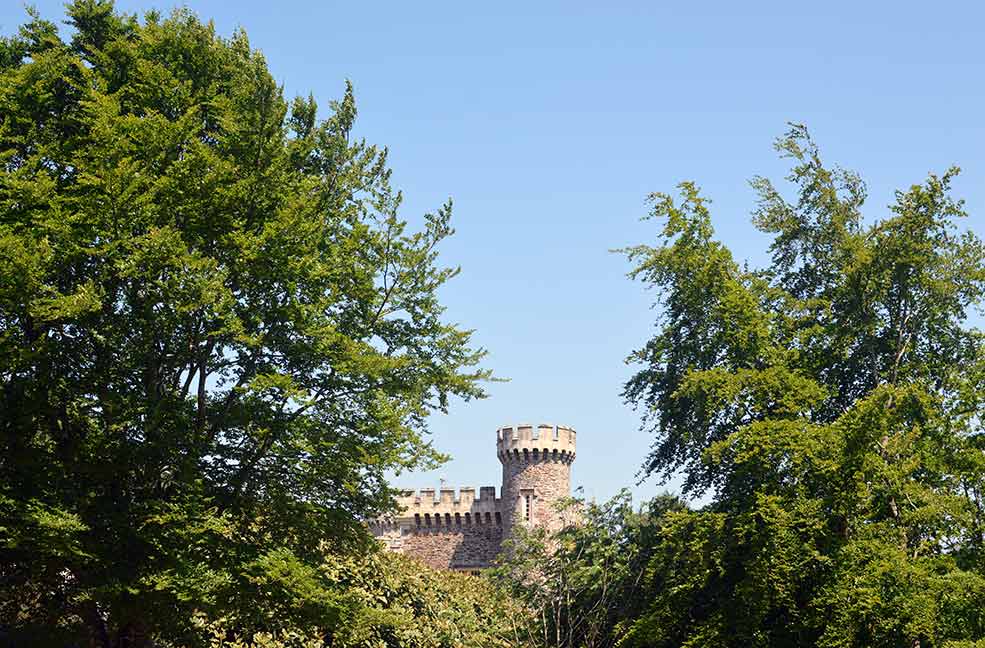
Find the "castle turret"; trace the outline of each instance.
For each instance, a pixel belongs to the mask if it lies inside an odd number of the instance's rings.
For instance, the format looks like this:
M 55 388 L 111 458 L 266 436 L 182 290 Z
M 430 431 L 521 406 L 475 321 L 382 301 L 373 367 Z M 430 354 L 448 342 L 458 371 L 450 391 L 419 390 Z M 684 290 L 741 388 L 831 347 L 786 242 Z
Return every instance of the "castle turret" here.
M 554 505 L 557 500 L 570 496 L 570 467 L 575 457 L 576 433 L 574 429 L 564 426 L 544 424 L 536 425 L 525 424 L 500 428 L 497 432 L 497 455 L 503 467 L 501 496 L 504 528 L 508 531 L 515 524 L 530 526 L 543 526 L 555 532 L 565 525 Z
M 367 521 L 370 531 L 391 551 L 406 554 L 437 568 L 474 572 L 491 567 L 515 524 L 545 527 L 552 531 L 560 530 L 567 522 L 554 506 L 557 500 L 570 496 L 570 467 L 575 457 L 575 431 L 567 426 L 544 425 L 520 425 L 500 428 L 497 432 L 497 453 L 503 468 L 501 497 L 497 497 L 495 486 L 483 486 L 479 488 L 463 487 L 457 492 L 451 488 L 404 490 L 396 492 L 397 511 L 386 517 Z

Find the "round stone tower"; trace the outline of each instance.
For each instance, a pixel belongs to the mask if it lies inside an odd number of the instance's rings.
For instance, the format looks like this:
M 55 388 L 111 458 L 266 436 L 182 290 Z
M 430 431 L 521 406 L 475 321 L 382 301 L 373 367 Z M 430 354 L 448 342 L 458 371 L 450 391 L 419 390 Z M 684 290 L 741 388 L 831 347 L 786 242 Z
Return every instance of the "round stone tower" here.
M 553 505 L 558 499 L 570 496 L 570 467 L 575 457 L 576 433 L 574 429 L 564 426 L 546 424 L 534 425 L 525 424 L 500 428 L 497 432 L 497 455 L 503 466 L 501 496 L 504 532 L 508 536 L 514 524 L 529 526 L 543 526 L 553 531 L 563 528 L 565 522 Z

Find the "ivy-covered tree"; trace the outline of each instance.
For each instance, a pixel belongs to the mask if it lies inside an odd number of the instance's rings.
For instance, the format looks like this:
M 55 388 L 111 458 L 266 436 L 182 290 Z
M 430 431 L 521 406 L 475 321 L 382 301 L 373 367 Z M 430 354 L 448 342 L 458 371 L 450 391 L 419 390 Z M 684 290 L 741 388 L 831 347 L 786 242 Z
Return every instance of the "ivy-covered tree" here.
M 278 604 L 271 579 L 301 588 L 327 542 L 333 550 L 361 545 L 360 519 L 392 508 L 385 473 L 434 464 L 443 458 L 426 441 L 426 416 L 445 407 L 450 396 L 481 397 L 482 352 L 470 344 L 470 332 L 444 322 L 437 290 L 457 272 L 438 264 L 436 247 L 450 234 L 450 202 L 425 218 L 420 231 L 411 231 L 398 214 L 402 196 L 391 188 L 385 151 L 352 136 L 356 109 L 350 87 L 321 121 L 313 97 L 287 100 L 243 31 L 225 39 L 187 10 L 138 17 L 117 13 L 109 0 L 76 0 L 67 7 L 68 39 L 34 11 L 19 32 L 0 39 L 0 620 L 22 642 L 89 641 L 102 647 L 136 645 L 155 637 L 189 645 L 197 635 L 192 612 L 224 616 L 241 631 L 272 630 L 314 616 L 323 627 L 344 624 L 349 604 L 344 595 L 288 596 Z
M 644 466 L 644 475 L 683 475 L 685 493 L 710 495 L 712 503 L 700 511 L 670 515 L 646 577 L 650 607 L 628 630 L 623 646 L 957 646 L 985 640 L 985 508 L 985 435 L 982 430 L 985 356 L 982 333 L 968 324 L 973 309 L 981 309 L 985 284 L 985 248 L 975 235 L 958 227 L 965 209 L 949 192 L 956 168 L 900 192 L 882 219 L 863 219 L 865 187 L 857 174 L 825 166 L 805 128 L 795 125 L 777 147 L 791 161 L 792 200 L 765 178 L 752 181 L 760 197 L 753 223 L 773 237 L 771 265 L 760 271 L 740 265 L 713 233 L 708 203 L 692 183 L 681 184 L 681 199 L 653 194 L 651 218 L 663 222 L 659 245 L 629 248 L 635 276 L 659 291 L 663 314 L 653 337 L 631 357 L 641 368 L 625 387 L 626 399 L 640 408 L 656 442 Z

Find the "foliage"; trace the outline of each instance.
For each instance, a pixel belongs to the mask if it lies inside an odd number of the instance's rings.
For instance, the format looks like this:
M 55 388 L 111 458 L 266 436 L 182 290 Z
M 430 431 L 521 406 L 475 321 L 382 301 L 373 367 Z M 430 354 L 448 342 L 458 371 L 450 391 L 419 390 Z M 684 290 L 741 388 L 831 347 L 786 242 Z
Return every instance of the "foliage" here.
M 294 604 L 304 605 L 332 591 L 346 591 L 352 613 L 328 638 L 316 627 L 285 629 L 277 633 L 259 631 L 244 639 L 229 619 L 208 620 L 200 615 L 195 622 L 212 636 L 210 647 L 305 648 L 327 644 L 339 648 L 429 648 L 433 647 L 466 648 L 516 646 L 514 630 L 509 620 L 526 615 L 515 603 L 484 579 L 461 573 L 434 571 L 415 561 L 396 554 L 372 552 L 365 556 L 328 555 L 316 571 L 314 582 L 302 577 L 310 584 L 317 582 L 313 589 L 306 586 L 298 589 Z
M 427 443 L 425 418 L 453 397 L 481 397 L 481 351 L 471 347 L 470 332 L 444 322 L 437 291 L 457 270 L 439 266 L 436 247 L 451 233 L 449 203 L 427 217 L 415 233 L 397 216 L 402 196 L 391 188 L 385 150 L 352 137 L 356 109 L 350 87 L 321 122 L 313 98 L 287 101 L 243 31 L 225 39 L 186 10 L 138 17 L 117 13 L 107 0 L 76 0 L 67 7 L 70 40 L 34 11 L 17 33 L 0 40 L 0 552 L 0 616 L 20 640 L 48 644 L 84 636 L 99 646 L 132 645 L 153 637 L 192 645 L 199 636 L 191 612 L 232 619 L 244 633 L 343 623 L 353 608 L 348 592 L 312 586 L 326 540 L 334 552 L 358 552 L 366 540 L 360 520 L 393 507 L 386 472 L 433 465 L 444 458 Z
M 981 333 L 968 325 L 969 309 L 981 308 L 985 278 L 985 250 L 976 236 L 957 228 L 965 209 L 949 192 L 956 168 L 899 192 L 884 219 L 863 220 L 865 186 L 855 173 L 826 167 L 805 128 L 796 125 L 777 145 L 792 162 L 793 201 L 763 177 L 751 183 L 760 196 L 753 223 L 773 237 L 771 265 L 759 271 L 740 265 L 714 236 L 708 203 L 692 183 L 682 183 L 680 202 L 665 194 L 651 195 L 652 218 L 662 221 L 661 245 L 628 248 L 634 275 L 659 291 L 663 314 L 654 336 L 631 358 L 642 367 L 626 385 L 625 398 L 640 408 L 655 442 L 642 474 L 668 476 L 683 470 L 685 493 L 713 498 L 703 510 L 668 515 L 645 574 L 646 611 L 627 627 L 620 646 L 921 646 L 970 645 L 985 638 L 985 576 L 983 558 L 985 439 L 981 426 L 985 356 Z
M 579 521 L 553 534 L 540 527 L 516 527 L 492 575 L 493 579 L 516 600 L 524 604 L 527 612 L 513 620 L 525 645 L 564 648 L 605 648 L 615 645 L 619 627 L 634 620 L 644 609 L 644 575 L 654 549 L 658 546 L 664 519 L 671 512 L 684 510 L 684 504 L 669 494 L 656 498 L 641 512 L 634 511 L 628 491 L 623 491 L 611 500 L 600 504 L 569 500 L 558 503 L 568 517 Z

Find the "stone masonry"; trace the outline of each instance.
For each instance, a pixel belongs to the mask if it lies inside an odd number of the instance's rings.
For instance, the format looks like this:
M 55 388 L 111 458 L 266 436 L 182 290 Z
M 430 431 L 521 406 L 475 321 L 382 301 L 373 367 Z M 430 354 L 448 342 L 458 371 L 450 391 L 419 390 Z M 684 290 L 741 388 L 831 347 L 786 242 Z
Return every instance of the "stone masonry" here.
M 476 571 L 490 566 L 499 552 L 503 540 L 509 538 L 514 525 L 542 526 L 555 531 L 565 524 L 553 506 L 554 502 L 570 495 L 570 467 L 575 457 L 576 431 L 570 427 L 544 424 L 533 426 L 526 424 L 501 428 L 496 431 L 496 452 L 502 467 L 502 482 L 498 498 L 494 486 L 480 487 L 478 499 L 473 488 L 447 489 L 440 489 L 436 498 L 434 489 L 402 491 L 397 498 L 401 512 L 391 518 L 371 521 L 369 526 L 374 535 L 392 551 L 416 557 L 432 567 L 456 570 Z

